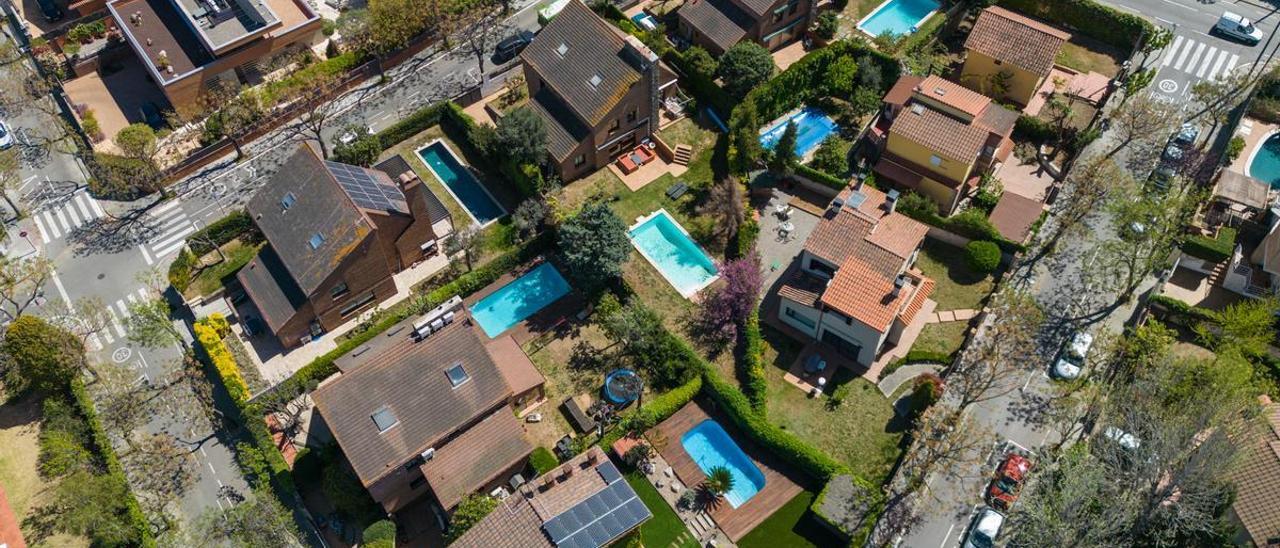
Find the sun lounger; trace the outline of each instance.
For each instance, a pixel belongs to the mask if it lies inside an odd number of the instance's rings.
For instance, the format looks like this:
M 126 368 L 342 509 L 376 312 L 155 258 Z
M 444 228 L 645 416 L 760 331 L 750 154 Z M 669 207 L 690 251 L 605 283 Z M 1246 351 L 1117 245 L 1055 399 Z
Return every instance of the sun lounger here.
M 688 191 L 689 187 L 685 182 L 681 181 L 670 187 L 666 192 L 666 196 L 670 199 L 675 200 L 679 198 Z

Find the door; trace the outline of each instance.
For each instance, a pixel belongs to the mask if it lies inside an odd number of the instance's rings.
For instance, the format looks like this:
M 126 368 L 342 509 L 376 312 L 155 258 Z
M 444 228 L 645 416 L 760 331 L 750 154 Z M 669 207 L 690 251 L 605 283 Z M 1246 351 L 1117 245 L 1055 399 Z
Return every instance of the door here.
M 861 350 L 861 345 L 852 342 L 844 338 L 829 330 L 824 330 L 821 339 L 823 342 L 833 347 L 841 355 L 857 361 Z

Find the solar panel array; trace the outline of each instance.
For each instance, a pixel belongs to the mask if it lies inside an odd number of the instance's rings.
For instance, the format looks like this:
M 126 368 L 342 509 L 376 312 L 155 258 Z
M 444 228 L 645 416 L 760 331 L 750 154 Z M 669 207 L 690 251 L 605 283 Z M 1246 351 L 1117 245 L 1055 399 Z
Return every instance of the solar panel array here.
M 402 210 L 404 206 L 396 204 L 404 202 L 403 194 L 396 188 L 389 185 L 379 183 L 372 174 L 360 167 L 335 162 L 325 161 L 326 166 L 336 179 L 343 189 L 359 207 L 372 210 Z
M 651 517 L 651 513 L 627 482 L 621 480 L 621 475 L 611 463 L 606 462 L 597 468 L 608 485 L 602 490 L 544 523 L 543 528 L 557 547 L 572 548 L 598 548 L 602 546 Z

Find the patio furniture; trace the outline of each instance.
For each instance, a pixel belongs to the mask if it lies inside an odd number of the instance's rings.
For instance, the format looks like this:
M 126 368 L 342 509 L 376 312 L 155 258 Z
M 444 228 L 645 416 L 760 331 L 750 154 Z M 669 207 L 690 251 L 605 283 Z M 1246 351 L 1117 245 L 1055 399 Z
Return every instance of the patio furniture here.
M 590 418 L 582 409 L 573 398 L 566 398 L 563 404 L 576 428 L 581 432 L 589 432 L 596 427 L 596 421 Z
M 624 174 L 629 174 L 637 170 L 639 166 L 635 163 L 629 154 L 624 154 L 616 160 L 617 164 Z
M 572 445 L 572 438 L 566 435 L 557 442 L 555 446 L 555 452 L 562 460 L 570 458 L 573 456 Z
M 633 150 L 631 154 L 633 160 L 638 165 L 644 165 L 652 161 L 655 157 L 654 151 L 649 147 L 642 145 Z
M 788 219 L 793 211 L 793 207 L 784 202 L 779 202 L 774 206 L 775 215 L 784 220 Z
M 811 375 L 823 372 L 827 366 L 827 362 L 818 354 L 813 354 L 806 359 L 804 371 L 806 375 Z
M 531 423 L 536 423 L 541 422 L 543 417 L 541 413 L 531 413 L 525 417 L 526 422 Z
M 525 480 L 521 474 L 517 473 L 509 480 L 509 485 L 512 492 L 515 492 L 519 487 L 525 483 Z
M 679 198 L 688 191 L 689 187 L 685 182 L 679 181 L 665 192 L 668 199 L 675 200 Z

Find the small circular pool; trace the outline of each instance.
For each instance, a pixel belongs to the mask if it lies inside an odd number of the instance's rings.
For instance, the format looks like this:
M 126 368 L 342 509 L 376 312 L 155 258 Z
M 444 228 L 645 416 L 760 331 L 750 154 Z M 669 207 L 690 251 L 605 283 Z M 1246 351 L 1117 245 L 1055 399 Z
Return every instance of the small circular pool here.
M 1253 154 L 1248 166 L 1249 176 L 1268 183 L 1273 188 L 1280 188 L 1280 132 L 1275 132 L 1266 138 Z
M 643 388 L 642 382 L 639 377 L 632 369 L 617 369 L 608 374 L 605 379 L 603 392 L 606 399 L 611 403 L 621 405 L 628 404 L 638 398 Z

